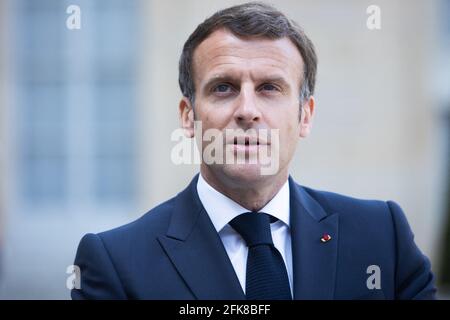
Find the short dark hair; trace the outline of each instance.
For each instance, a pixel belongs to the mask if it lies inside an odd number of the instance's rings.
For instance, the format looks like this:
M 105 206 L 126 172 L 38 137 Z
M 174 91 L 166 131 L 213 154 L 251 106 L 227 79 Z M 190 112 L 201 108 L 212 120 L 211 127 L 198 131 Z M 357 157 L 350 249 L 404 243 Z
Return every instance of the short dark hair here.
M 267 38 L 272 40 L 288 37 L 297 47 L 302 57 L 304 64 L 304 72 L 300 89 L 300 97 L 301 101 L 307 98 L 314 93 L 317 64 L 317 58 L 313 44 L 298 24 L 288 18 L 282 13 L 271 6 L 260 2 L 250 2 L 243 4 L 234 6 L 218 11 L 199 25 L 184 44 L 179 63 L 179 84 L 183 95 L 188 98 L 193 106 L 195 99 L 195 89 L 193 76 L 194 72 L 193 67 L 193 58 L 194 52 L 198 45 L 207 38 L 210 34 L 219 29 L 224 28 L 237 36 L 242 38 L 255 37 Z

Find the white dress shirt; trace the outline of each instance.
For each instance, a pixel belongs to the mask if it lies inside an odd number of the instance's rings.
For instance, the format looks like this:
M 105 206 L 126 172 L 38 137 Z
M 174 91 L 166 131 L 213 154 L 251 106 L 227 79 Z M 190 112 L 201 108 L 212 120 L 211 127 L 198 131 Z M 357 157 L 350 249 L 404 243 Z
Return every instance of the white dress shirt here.
M 221 239 L 238 278 L 242 288 L 245 294 L 246 268 L 248 249 L 243 239 L 228 223 L 237 216 L 243 213 L 250 211 L 216 190 L 205 181 L 200 173 L 197 185 L 197 192 L 202 203 Z M 288 179 L 272 200 L 267 203 L 260 211 L 271 215 L 280 220 L 271 224 L 271 231 L 274 245 L 282 255 L 287 271 L 292 295 L 293 291 L 292 262 L 292 256 L 290 226 L 290 197 Z

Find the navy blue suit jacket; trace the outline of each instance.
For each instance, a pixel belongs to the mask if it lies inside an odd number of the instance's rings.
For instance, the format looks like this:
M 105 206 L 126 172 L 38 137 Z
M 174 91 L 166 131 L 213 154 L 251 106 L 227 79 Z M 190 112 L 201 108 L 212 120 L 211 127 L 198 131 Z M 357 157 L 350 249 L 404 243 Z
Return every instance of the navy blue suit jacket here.
M 436 291 L 429 261 L 420 251 L 414 242 L 412 232 L 400 207 L 394 202 L 360 200 L 332 193 L 317 191 L 298 185 L 289 177 L 292 248 L 294 299 L 433 299 Z M 74 299 L 246 299 L 220 238 L 201 203 L 196 190 L 198 174 L 186 189 L 173 198 L 161 204 L 130 224 L 102 233 L 85 235 L 80 242 L 75 260 L 81 271 L 81 289 L 73 289 L 71 294 Z M 367 280 L 371 276 L 379 276 L 379 288 L 368 289 Z M 374 265 L 379 267 L 379 272 L 375 275 L 367 268 Z M 320 240 L 324 234 L 330 234 L 331 240 L 325 243 Z M 376 280 L 372 277 L 369 282 L 374 284 Z

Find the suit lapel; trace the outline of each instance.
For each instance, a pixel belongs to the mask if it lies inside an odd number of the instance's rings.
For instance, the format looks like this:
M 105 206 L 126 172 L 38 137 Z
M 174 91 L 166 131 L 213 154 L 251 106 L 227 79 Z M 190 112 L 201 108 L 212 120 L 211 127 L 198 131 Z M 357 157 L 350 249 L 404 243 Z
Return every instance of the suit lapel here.
M 221 240 L 199 198 L 196 190 L 198 174 L 186 189 L 177 196 L 175 205 L 167 234 L 158 238 L 159 242 L 181 276 L 194 295 L 198 299 L 246 299 L 241 287 Z
M 309 195 L 302 187 L 297 185 L 290 176 L 289 180 L 291 199 L 290 198 L 292 248 L 293 266 L 294 288 L 294 299 L 333 299 L 334 291 L 337 257 L 338 243 L 338 216 L 336 213 L 328 215 L 316 200 Z M 331 235 L 331 240 L 327 242 L 323 243 L 320 238 L 325 234 Z

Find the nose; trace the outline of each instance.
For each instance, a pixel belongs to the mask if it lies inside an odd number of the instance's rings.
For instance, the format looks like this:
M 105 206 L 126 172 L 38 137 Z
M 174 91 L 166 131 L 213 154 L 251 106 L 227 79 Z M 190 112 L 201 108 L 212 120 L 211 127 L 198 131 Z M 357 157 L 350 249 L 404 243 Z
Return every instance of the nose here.
M 261 113 L 258 107 L 256 94 L 251 85 L 243 87 L 242 85 L 238 100 L 237 101 L 237 106 L 234 115 L 235 121 L 240 125 L 246 127 L 251 127 L 255 122 L 259 122 L 261 118 Z

